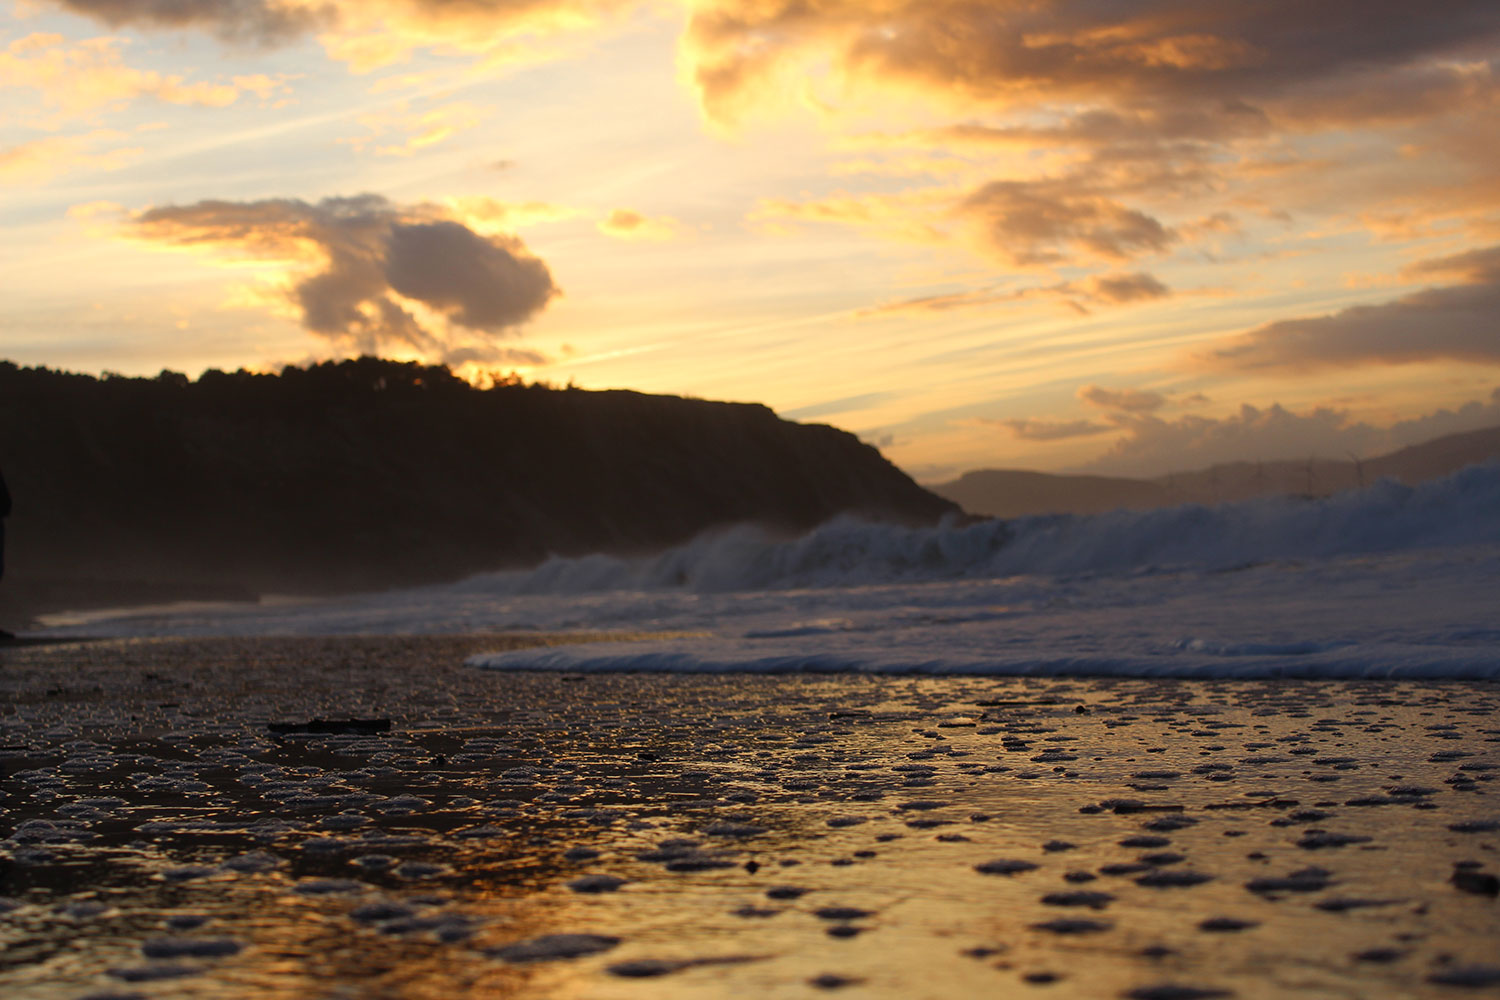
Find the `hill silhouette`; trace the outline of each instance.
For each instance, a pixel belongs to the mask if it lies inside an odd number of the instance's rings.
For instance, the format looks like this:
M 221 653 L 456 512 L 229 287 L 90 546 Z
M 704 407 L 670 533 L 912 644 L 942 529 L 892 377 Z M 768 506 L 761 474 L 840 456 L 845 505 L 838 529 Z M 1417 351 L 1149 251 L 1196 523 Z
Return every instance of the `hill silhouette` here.
M 957 508 L 927 492 L 853 435 L 830 427 L 784 422 L 765 406 L 513 383 L 477 389 L 440 367 L 363 358 L 267 374 L 209 371 L 195 381 L 168 371 L 155 378 L 95 377 L 0 362 L 0 458 L 15 499 L 1 599 L 12 617 L 47 607 L 267 593 L 326 593 L 448 580 L 481 570 L 536 563 L 550 554 L 643 551 L 677 544 L 705 530 L 744 521 L 799 532 L 840 513 L 912 523 L 933 522 Z
M 969 514 L 1007 518 L 1044 514 L 1090 514 L 1120 508 L 1141 510 L 1190 503 L 1218 503 L 1276 494 L 1324 496 L 1390 477 L 1412 484 L 1441 476 L 1468 465 L 1500 456 L 1500 426 L 1442 437 L 1364 461 L 1319 460 L 1229 463 L 1147 479 L 1067 475 L 1018 470 L 975 470 L 951 481 L 927 486 L 935 493 L 958 504 Z

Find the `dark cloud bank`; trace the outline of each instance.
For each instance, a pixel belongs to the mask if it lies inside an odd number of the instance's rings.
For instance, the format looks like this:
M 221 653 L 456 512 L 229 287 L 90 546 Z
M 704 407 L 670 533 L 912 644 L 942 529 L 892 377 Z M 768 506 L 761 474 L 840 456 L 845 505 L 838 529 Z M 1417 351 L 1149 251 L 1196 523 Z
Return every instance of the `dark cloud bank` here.
M 334 13 L 332 5 L 309 7 L 283 5 L 270 0 L 55 0 L 61 8 L 92 18 L 113 28 L 132 27 L 206 30 L 227 41 L 270 46 L 280 44 L 332 23 Z
M 1296 318 L 1271 323 L 1241 335 L 1200 358 L 1206 367 L 1240 370 L 1304 370 L 1356 364 L 1397 364 L 1436 361 L 1457 361 L 1491 365 L 1500 364 L 1500 245 L 1424 262 L 1410 269 L 1411 275 L 1458 278 L 1458 283 L 1425 289 L 1384 304 L 1354 306 L 1326 316 Z

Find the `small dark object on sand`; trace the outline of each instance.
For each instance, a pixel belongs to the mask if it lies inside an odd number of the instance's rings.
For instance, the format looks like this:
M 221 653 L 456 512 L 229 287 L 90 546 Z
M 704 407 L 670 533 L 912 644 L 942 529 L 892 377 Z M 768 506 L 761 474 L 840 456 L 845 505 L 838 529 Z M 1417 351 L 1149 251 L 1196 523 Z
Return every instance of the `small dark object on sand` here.
M 820 989 L 835 989 L 858 983 L 863 980 L 841 976 L 834 974 L 825 973 L 809 980 L 809 984 Z
M 307 733 L 312 734 L 357 734 L 361 735 L 385 733 L 391 731 L 393 722 L 389 719 L 362 719 L 328 720 L 316 718 L 307 722 L 295 722 L 267 723 L 267 730 L 277 734 Z
M 1492 874 L 1459 868 L 1455 870 L 1449 880 L 1454 887 L 1462 891 L 1480 895 L 1500 896 L 1500 878 Z
M 1227 997 L 1233 995 L 1228 991 L 1211 988 L 1204 988 L 1167 983 L 1143 987 L 1130 991 L 1123 995 L 1132 1000 L 1204 1000 L 1208 998 Z

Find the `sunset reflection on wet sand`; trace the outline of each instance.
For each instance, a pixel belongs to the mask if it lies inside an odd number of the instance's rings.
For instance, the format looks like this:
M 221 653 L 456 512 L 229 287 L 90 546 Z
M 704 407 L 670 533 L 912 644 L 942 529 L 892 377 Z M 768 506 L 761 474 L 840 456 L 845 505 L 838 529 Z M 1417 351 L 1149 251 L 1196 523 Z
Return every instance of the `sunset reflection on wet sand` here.
M 1500 928 L 1492 896 L 1500 817 L 1487 792 L 1497 761 L 1494 684 L 875 677 L 507 674 L 463 667 L 464 656 L 529 640 L 475 638 L 140 641 L 63 644 L 3 650 L 4 874 L 0 984 L 7 997 L 440 997 L 499 994 L 547 998 L 857 995 L 940 997 L 995 994 L 1134 997 L 1445 996 L 1500 984 L 1491 948 Z M 389 732 L 272 732 L 268 722 L 391 719 Z

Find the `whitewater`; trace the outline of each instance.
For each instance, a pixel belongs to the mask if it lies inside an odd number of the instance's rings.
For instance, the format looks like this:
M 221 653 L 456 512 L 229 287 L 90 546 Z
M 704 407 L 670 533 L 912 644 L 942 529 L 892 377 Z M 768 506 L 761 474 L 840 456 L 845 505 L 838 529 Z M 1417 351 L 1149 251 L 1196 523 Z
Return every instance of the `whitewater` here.
M 1377 678 L 1500 679 L 1500 463 L 1489 462 L 1413 488 L 1390 480 L 1320 500 L 1280 496 L 1230 504 L 906 528 L 842 518 L 791 540 L 746 525 L 716 532 L 655 556 L 555 558 L 533 569 L 482 574 L 456 583 L 325 600 L 268 599 L 256 605 L 199 605 L 54 616 L 34 636 L 251 636 L 520 632 L 573 633 L 586 641 L 477 656 L 472 666 L 498 670 L 741 672 L 833 672 L 1206 678 Z

